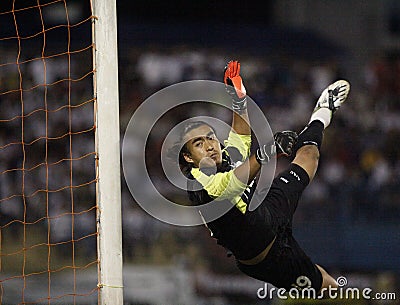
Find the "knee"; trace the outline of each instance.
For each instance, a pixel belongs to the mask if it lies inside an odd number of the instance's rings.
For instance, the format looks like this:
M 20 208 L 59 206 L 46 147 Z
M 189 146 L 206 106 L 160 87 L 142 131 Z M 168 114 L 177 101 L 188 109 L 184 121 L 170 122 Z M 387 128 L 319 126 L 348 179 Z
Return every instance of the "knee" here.
M 320 156 L 318 148 L 314 145 L 307 145 L 302 147 L 298 150 L 294 159 L 292 162 L 302 167 L 307 173 L 310 179 L 310 182 L 314 177 L 318 166 L 319 156 Z
M 301 159 L 317 161 L 319 160 L 320 154 L 318 149 L 317 146 L 313 145 L 305 145 L 298 150 L 296 154 L 296 158 L 301 158 Z

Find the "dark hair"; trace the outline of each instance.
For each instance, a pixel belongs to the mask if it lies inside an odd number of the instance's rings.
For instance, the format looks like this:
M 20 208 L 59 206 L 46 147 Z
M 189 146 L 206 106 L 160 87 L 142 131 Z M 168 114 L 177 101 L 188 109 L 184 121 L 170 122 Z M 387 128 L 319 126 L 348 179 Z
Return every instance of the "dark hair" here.
M 179 166 L 184 175 L 188 175 L 192 168 L 192 164 L 186 161 L 184 157 L 185 154 L 189 154 L 186 144 L 188 143 L 183 143 L 184 138 L 186 134 L 192 130 L 205 125 L 211 128 L 214 132 L 216 132 L 214 128 L 204 121 L 198 121 L 190 121 L 185 124 L 182 129 L 178 140 L 168 151 L 168 156 L 174 163 L 178 157 Z

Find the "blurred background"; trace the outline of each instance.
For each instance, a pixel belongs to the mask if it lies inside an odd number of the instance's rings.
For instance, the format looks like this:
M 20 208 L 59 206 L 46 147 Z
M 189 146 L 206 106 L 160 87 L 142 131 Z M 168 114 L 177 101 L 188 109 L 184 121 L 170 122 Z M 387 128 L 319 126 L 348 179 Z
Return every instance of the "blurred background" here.
M 376 292 L 397 292 L 397 301 L 373 301 L 359 300 L 356 304 L 399 304 L 400 292 L 400 145 L 400 2 L 393 0 L 349 0 L 343 1 L 317 0 L 241 1 L 118 1 L 117 3 L 118 15 L 119 67 L 121 140 L 128 123 L 136 108 L 155 92 L 177 82 L 202 79 L 221 81 L 225 64 L 230 59 L 240 59 L 247 92 L 265 113 L 273 131 L 288 129 L 300 131 L 307 122 L 316 100 L 325 87 L 338 78 L 348 79 L 352 86 L 348 102 L 335 116 L 331 127 L 326 130 L 318 174 L 302 196 L 294 221 L 294 235 L 312 259 L 327 269 L 334 277 L 345 276 L 349 287 L 373 287 Z M 122 186 L 125 301 L 129 304 L 280 304 L 279 299 L 259 299 L 256 292 L 264 284 L 241 275 L 232 258 L 228 258 L 224 249 L 218 246 L 205 227 L 179 227 L 163 223 L 146 214 L 133 199 L 122 176 Z M 186 199 L 183 193 L 177 193 L 164 178 L 158 157 L 165 130 L 154 128 L 146 150 L 147 163 L 154 182 L 164 194 L 184 203 Z M 198 114 L 213 115 L 195 106 L 166 114 L 163 127 L 170 128 L 182 119 Z M 71 15 L 82 16 L 89 14 L 89 7 L 81 1 L 68 2 Z M 90 35 L 90 24 L 75 33 L 78 45 Z M 0 29 L 4 38 L 15 25 L 2 23 Z M 74 59 L 75 66 L 92 61 L 89 55 Z M 89 81 L 86 88 L 81 86 L 79 93 L 84 96 L 92 94 Z M 3 42 L 2 56 L 16 56 Z M 230 114 L 220 110 L 218 116 L 229 124 Z M 13 82 L 9 73 L 0 76 L 2 84 Z M 2 219 L 14 211 L 3 208 L 0 213 Z M 278 169 L 285 168 L 287 161 L 279 160 Z M 141 149 L 132 145 L 133 155 Z M 59 40 L 58 49 L 66 42 Z M 97 251 L 89 244 L 88 251 Z M 81 145 L 94 145 L 83 141 Z
M 400 52 L 400 6 L 398 1 L 289 1 L 267 1 L 263 3 L 234 1 L 170 2 L 161 4 L 152 2 L 138 3 L 119 2 L 119 36 L 121 100 L 121 132 L 137 105 L 158 90 L 176 82 L 195 79 L 222 80 L 224 63 L 233 58 L 240 59 L 247 92 L 263 110 L 273 130 L 291 129 L 300 131 L 307 121 L 316 99 L 327 85 L 338 78 L 348 79 L 353 86 L 347 103 L 337 114 L 330 128 L 326 130 L 319 171 L 315 179 L 303 195 L 295 218 L 294 233 L 311 258 L 328 269 L 335 276 L 346 276 L 350 286 L 369 285 L 389 291 L 399 289 L 400 251 L 399 217 L 400 213 L 399 145 L 400 135 Z M 124 191 L 125 223 L 124 238 L 125 263 L 154 263 L 158 265 L 171 264 L 191 271 L 196 295 L 218 298 L 220 304 L 244 304 L 257 303 L 254 293 L 256 284 L 241 277 L 232 258 L 227 258 L 224 250 L 219 248 L 204 228 L 180 228 L 159 223 L 139 209 L 134 209 L 129 194 Z M 162 177 L 161 169 L 158 162 L 149 162 L 155 176 Z M 160 128 L 160 137 L 155 130 L 152 138 L 154 150 L 162 140 L 162 132 Z M 199 108 L 190 112 L 180 111 L 181 118 L 197 113 Z M 278 169 L 285 167 L 285 161 L 279 161 Z M 222 118 L 229 123 L 229 114 Z

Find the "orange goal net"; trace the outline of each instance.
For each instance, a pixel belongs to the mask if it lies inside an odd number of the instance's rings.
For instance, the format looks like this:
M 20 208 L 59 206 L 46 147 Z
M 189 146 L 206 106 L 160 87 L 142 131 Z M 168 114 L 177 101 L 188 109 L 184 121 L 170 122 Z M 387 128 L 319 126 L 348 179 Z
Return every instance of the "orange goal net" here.
M 1 0 L 0 9 L 0 304 L 96 304 L 99 297 L 97 243 L 98 231 L 96 221 L 97 214 L 96 191 L 97 176 L 96 165 L 97 155 L 95 147 L 96 105 L 93 90 L 93 68 L 92 17 L 91 1 L 55 0 Z

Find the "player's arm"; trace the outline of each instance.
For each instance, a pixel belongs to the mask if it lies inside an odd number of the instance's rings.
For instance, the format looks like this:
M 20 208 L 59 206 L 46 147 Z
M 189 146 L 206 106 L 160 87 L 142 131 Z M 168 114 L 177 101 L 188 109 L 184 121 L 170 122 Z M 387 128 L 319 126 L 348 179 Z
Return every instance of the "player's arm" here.
M 262 166 L 256 159 L 255 155 L 253 155 L 239 166 L 234 169 L 224 172 L 218 172 L 210 175 L 205 173 L 198 168 L 192 168 L 191 173 L 194 178 L 203 186 L 203 189 L 207 191 L 208 195 L 217 200 L 231 199 L 241 195 L 245 191 L 249 184 L 255 177 Z
M 226 66 L 224 72 L 224 81 L 226 88 L 226 90 L 232 99 L 233 118 L 232 123 L 232 128 L 237 134 L 242 135 L 251 135 L 251 131 L 247 109 L 247 99 L 246 90 L 243 84 L 243 81 L 240 75 L 240 63 L 237 61 L 229 61 Z
M 285 131 L 283 132 L 279 132 L 274 135 L 274 140 L 268 144 L 262 145 L 257 149 L 255 154 L 253 154 L 243 163 L 234 169 L 226 172 L 221 172 L 211 175 L 207 175 L 198 168 L 193 168 L 191 172 L 194 178 L 199 181 L 210 196 L 218 200 L 229 199 L 241 194 L 246 189 L 248 184 L 253 180 L 261 168 L 262 165 L 267 163 L 274 157 L 281 155 L 290 156 L 292 152 L 292 149 L 297 140 L 297 133 L 290 131 Z
M 240 62 L 231 60 L 227 64 L 224 71 L 224 81 L 226 89 L 232 100 L 233 115 L 232 130 L 225 144 L 226 147 L 232 146 L 237 148 L 242 156 L 242 162 L 249 157 L 251 141 L 251 129 L 247 109 L 247 94 L 240 73 Z M 255 156 L 251 157 L 243 164 L 243 168 L 247 168 L 246 170 L 238 169 L 238 175 L 242 177 L 239 172 L 245 172 L 250 173 L 250 179 L 259 169 L 256 163 L 265 163 L 269 162 L 270 158 L 276 155 L 279 157 L 283 155 L 290 156 L 292 151 L 292 147 L 297 141 L 297 134 L 292 131 L 283 131 L 275 133 L 273 141 L 269 144 L 265 144 L 259 147 Z
M 256 152 L 249 157 L 243 164 L 234 169 L 234 173 L 237 178 L 242 182 L 247 183 L 253 179 L 257 174 L 263 164 L 267 164 L 271 159 L 271 158 L 283 156 L 291 156 L 293 148 L 297 141 L 298 136 L 296 132 L 292 131 L 282 131 L 274 134 L 274 137 L 271 143 L 261 145 L 257 148 Z

